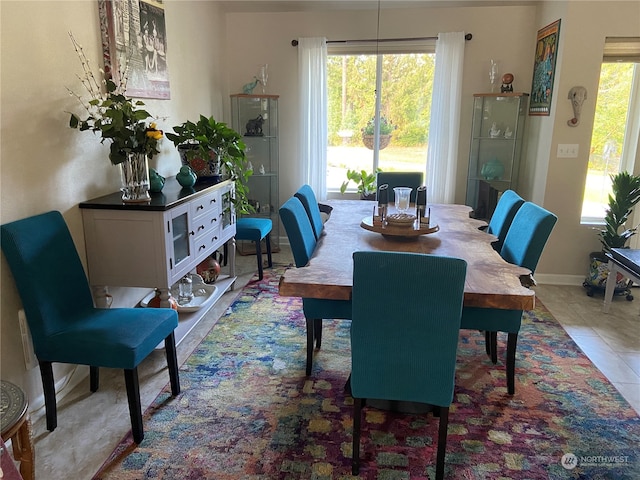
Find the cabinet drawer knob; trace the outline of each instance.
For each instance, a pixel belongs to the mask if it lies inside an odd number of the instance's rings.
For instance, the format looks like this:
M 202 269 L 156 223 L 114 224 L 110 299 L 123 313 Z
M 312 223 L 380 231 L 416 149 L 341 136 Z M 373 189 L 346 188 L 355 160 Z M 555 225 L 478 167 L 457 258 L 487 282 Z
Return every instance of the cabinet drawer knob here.
M 200 225 L 197 229 L 199 231 L 206 228 L 205 227 L 204 225 Z
M 196 211 L 206 208 L 202 205 L 199 205 L 196 207 Z

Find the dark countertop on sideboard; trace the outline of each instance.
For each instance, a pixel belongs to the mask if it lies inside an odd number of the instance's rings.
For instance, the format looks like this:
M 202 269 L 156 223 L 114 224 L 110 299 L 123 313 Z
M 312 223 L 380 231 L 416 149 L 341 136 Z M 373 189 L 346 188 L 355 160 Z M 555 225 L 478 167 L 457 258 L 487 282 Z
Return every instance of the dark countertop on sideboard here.
M 164 187 L 162 191 L 157 193 L 150 192 L 151 201 L 142 203 L 124 203 L 121 197 L 122 195 L 120 191 L 109 194 L 90 200 L 80 203 L 79 207 L 85 209 L 133 210 L 146 211 L 165 211 L 175 207 L 180 204 L 193 199 L 200 193 L 202 193 L 210 187 L 224 182 L 228 178 L 216 179 L 200 178 L 193 187 L 186 188 L 181 186 L 174 176 L 166 178 Z

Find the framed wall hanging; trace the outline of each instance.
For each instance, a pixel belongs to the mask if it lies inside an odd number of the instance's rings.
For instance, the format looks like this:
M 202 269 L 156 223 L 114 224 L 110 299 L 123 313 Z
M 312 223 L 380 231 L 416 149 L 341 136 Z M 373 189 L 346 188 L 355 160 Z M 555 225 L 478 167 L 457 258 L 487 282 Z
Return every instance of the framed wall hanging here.
M 153 0 L 98 0 L 99 14 L 105 70 L 108 75 L 121 70 L 128 66 L 126 74 L 127 80 L 126 92 L 128 96 L 143 98 L 170 99 L 169 76 L 167 62 L 167 43 L 163 2 Z M 114 75 L 117 81 L 118 76 Z
M 538 31 L 537 37 L 533 75 L 530 101 L 529 106 L 529 115 L 549 116 L 552 97 L 555 72 L 555 68 L 560 29 L 560 19 L 543 28 Z

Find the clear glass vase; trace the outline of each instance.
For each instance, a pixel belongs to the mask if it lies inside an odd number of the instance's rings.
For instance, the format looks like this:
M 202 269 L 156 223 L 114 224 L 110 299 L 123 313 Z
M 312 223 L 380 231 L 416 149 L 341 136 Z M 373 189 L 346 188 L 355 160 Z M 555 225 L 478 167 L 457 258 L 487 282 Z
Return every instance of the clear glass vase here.
M 150 187 L 148 165 L 148 159 L 145 153 L 130 153 L 125 161 L 119 164 L 121 176 L 121 183 L 122 201 L 126 203 L 141 203 L 150 201 L 149 188 Z

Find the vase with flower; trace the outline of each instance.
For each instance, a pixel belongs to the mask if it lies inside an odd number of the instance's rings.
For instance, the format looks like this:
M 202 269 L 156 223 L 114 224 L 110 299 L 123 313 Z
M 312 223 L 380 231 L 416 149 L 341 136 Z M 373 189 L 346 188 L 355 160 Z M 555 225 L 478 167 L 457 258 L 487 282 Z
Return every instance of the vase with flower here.
M 79 78 L 90 98 L 87 100 L 69 89 L 70 94 L 78 99 L 86 112 L 86 116 L 82 118 L 74 113 L 70 114 L 69 126 L 80 131 L 91 131 L 101 136 L 101 143 L 109 143 L 109 159 L 113 165 L 120 165 L 122 200 L 127 203 L 150 201 L 148 160 L 159 152 L 158 146 L 163 137 L 163 133 L 152 120 L 151 114 L 143 108 L 144 102 L 125 96 L 128 69 L 126 63 L 121 71 L 117 72 L 118 83 L 110 76 L 105 74 L 103 79 L 99 82 L 92 70 L 82 48 L 70 33 L 72 42 L 82 65 L 83 73 Z

